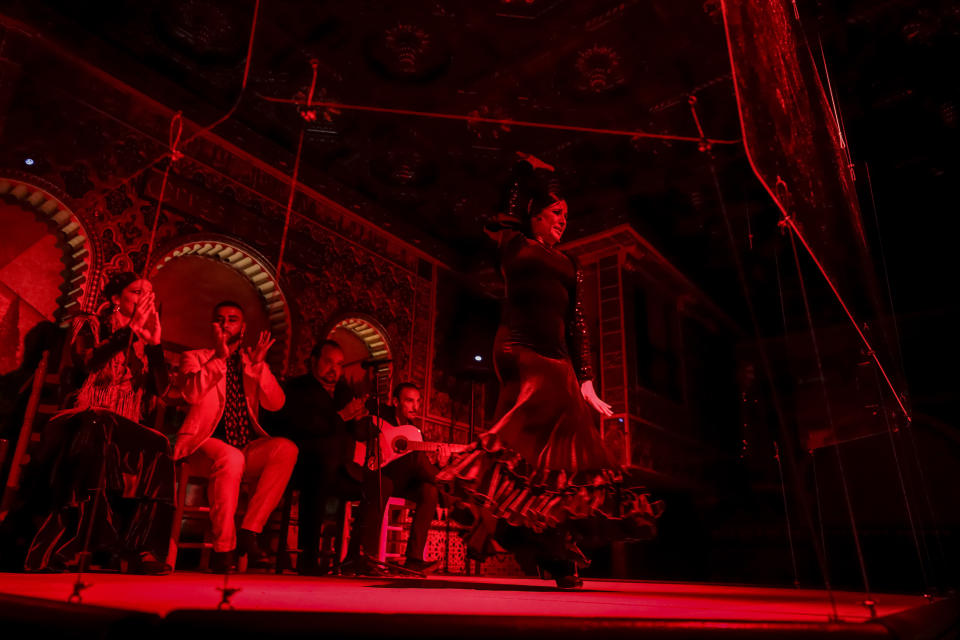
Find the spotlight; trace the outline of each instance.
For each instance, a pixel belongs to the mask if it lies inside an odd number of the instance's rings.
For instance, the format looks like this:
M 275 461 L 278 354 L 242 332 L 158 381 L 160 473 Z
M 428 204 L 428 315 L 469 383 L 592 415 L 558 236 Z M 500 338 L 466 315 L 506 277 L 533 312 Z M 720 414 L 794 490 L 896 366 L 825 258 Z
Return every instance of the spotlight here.
M 27 166 L 32 166 L 36 163 L 33 159 L 28 157 L 24 159 L 24 164 Z
M 476 355 L 475 354 L 474 359 L 476 362 L 482 362 L 482 358 L 483 359 L 481 355 Z

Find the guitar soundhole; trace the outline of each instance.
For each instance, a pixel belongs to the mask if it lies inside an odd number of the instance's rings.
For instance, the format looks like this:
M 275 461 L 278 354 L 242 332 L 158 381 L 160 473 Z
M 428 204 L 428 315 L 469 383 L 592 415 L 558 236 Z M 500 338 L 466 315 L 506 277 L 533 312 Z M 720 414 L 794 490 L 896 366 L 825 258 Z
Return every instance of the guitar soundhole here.
M 406 438 L 398 437 L 394 442 L 394 450 L 398 453 L 402 453 L 407 450 L 408 442 Z

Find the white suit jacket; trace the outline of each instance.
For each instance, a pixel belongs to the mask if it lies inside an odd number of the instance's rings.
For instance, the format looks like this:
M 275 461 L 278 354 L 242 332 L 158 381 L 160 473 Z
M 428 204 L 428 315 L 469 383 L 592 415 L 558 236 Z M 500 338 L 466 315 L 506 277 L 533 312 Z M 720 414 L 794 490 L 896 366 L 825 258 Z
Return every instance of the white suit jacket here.
M 198 449 L 213 433 L 222 416 L 225 407 L 227 363 L 224 359 L 215 357 L 213 348 L 186 351 L 182 357 L 180 366 L 179 387 L 184 399 L 191 407 L 175 438 L 174 454 L 177 459 L 188 456 Z M 284 393 L 266 362 L 252 364 L 246 354 L 242 352 L 243 368 L 243 386 L 252 430 L 260 437 L 269 436 L 259 424 L 258 415 L 260 406 L 272 411 L 280 410 L 285 401 Z

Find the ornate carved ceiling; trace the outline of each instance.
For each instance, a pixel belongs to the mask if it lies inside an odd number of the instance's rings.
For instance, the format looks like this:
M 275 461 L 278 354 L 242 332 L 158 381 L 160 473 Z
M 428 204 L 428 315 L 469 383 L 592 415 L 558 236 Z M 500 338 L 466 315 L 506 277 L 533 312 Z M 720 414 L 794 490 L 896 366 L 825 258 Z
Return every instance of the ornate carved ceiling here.
M 274 165 L 289 167 L 303 121 L 295 106 L 269 102 L 261 97 L 305 98 L 317 63 L 315 98 L 366 106 L 696 136 L 686 97 L 695 92 L 705 132 L 716 139 L 740 137 L 718 0 L 407 0 L 401 3 L 373 0 L 336 1 L 272 0 L 260 4 L 248 88 L 236 114 L 217 132 Z M 705 158 L 696 145 L 575 132 L 337 109 L 319 109 L 307 128 L 300 179 L 361 214 L 387 211 L 395 234 L 416 236 L 421 249 L 433 243 L 455 249 L 463 258 L 462 269 L 473 269 L 483 243 L 479 222 L 492 208 L 514 150 L 536 153 L 564 170 L 571 202 L 571 237 L 628 221 L 717 298 L 736 288 L 727 244 Z M 153 0 L 135 3 L 112 0 L 90 3 L 53 0 L 41 4 L 17 0 L 21 14 L 47 26 L 80 55 L 93 56 L 108 72 L 203 124 L 228 110 L 240 91 L 254 0 Z M 849 129 L 870 125 L 870 110 L 848 105 L 916 105 L 905 73 L 892 57 L 935 47 L 960 24 L 957 1 L 940 0 L 937 11 L 923 10 L 917 0 L 891 2 L 798 0 L 799 10 L 835 49 L 837 86 L 856 85 L 859 94 L 847 97 Z M 730 211 L 738 222 L 738 238 L 758 252 L 764 251 L 764 224 L 775 238 L 775 218 L 754 186 L 738 147 L 716 150 Z M 956 131 L 956 90 L 944 90 L 929 108 L 943 128 Z M 867 36 L 876 25 L 899 25 L 884 42 L 892 48 L 887 70 L 870 65 L 879 52 Z M 919 159 L 944 172 L 941 161 L 928 155 Z

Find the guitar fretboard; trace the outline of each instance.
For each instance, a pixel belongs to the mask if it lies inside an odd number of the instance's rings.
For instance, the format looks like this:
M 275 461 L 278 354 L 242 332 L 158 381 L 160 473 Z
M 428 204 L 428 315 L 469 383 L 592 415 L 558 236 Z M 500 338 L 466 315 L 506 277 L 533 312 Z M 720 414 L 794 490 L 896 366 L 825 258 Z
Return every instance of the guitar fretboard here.
M 458 452 L 464 450 L 468 445 L 451 444 L 436 442 L 413 442 L 411 441 L 407 443 L 406 449 L 410 451 L 437 451 L 442 447 L 447 446 L 453 452 Z

